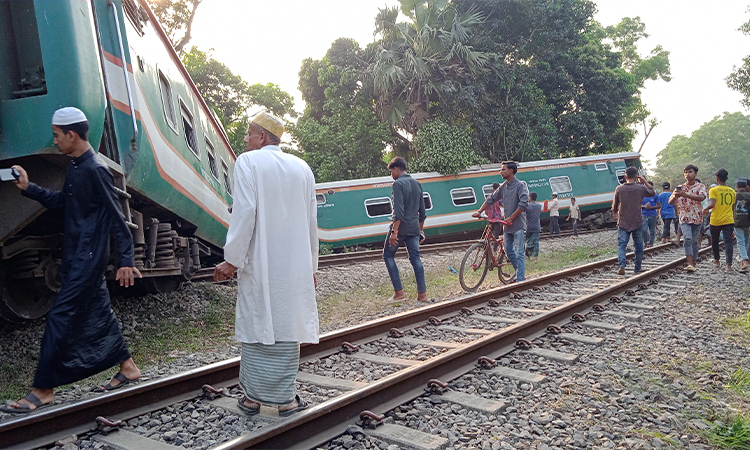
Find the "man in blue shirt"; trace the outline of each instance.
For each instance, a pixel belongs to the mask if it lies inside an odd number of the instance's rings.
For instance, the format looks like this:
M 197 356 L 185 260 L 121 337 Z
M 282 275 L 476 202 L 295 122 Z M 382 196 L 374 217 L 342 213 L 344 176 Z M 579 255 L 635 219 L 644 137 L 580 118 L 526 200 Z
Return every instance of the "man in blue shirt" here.
M 672 193 L 671 190 L 671 186 L 669 182 L 664 182 L 662 185 L 663 192 L 656 197 L 661 206 L 660 212 L 663 223 L 662 243 L 668 243 L 671 237 L 670 226 L 673 226 L 676 234 L 678 229 L 678 221 L 676 217 L 674 206 L 670 205 L 668 201 Z
M 646 243 L 646 247 L 650 247 L 653 246 L 655 240 L 657 220 L 658 219 L 657 215 L 660 208 L 661 208 L 661 204 L 658 200 L 658 196 L 649 197 L 643 198 L 642 203 L 643 229 L 643 242 Z M 648 181 L 649 185 L 653 188 L 653 182 Z

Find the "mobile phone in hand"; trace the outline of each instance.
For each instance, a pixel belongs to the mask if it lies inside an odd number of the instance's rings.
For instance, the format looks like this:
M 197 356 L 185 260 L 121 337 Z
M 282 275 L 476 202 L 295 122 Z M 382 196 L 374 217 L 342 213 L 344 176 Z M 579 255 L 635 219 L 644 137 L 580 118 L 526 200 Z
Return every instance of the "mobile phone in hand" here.
M 16 169 L 12 168 L 0 168 L 0 181 L 17 181 L 20 175 Z

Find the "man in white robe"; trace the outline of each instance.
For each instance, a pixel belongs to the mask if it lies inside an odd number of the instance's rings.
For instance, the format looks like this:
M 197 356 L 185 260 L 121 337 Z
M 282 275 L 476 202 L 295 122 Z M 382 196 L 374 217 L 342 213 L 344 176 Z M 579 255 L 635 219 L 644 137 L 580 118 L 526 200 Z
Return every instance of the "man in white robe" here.
M 300 343 L 318 343 L 319 329 L 314 276 L 318 263 L 317 210 L 314 174 L 302 159 L 282 152 L 278 145 L 285 128 L 279 119 L 263 112 L 251 121 L 245 141 L 247 151 L 237 158 L 234 168 L 234 187 L 232 213 L 224 252 L 225 260 L 215 268 L 214 279 L 218 281 L 229 279 L 236 273 L 238 282 L 235 329 L 236 339 L 242 343 L 240 383 L 246 395 L 238 401 L 240 408 L 248 414 L 258 414 L 261 404 L 277 406 L 282 417 L 308 407 L 307 403 L 296 394 L 295 382 L 298 369 Z

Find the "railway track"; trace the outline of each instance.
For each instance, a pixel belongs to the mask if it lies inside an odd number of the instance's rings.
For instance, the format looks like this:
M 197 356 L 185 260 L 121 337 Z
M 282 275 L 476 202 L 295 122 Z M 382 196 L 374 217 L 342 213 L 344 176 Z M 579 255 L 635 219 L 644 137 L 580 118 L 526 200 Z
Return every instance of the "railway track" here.
M 382 260 L 382 249 L 370 250 L 322 255 L 319 258 L 319 268 L 332 267 L 343 265 L 355 264 L 363 262 Z M 472 239 L 470 240 L 442 243 L 425 244 L 420 246 L 420 254 L 425 254 L 436 253 L 466 249 L 478 239 Z M 202 268 L 195 273 L 190 281 L 199 282 L 213 280 L 213 268 Z M 555 235 L 544 234 L 540 236 L 540 240 L 551 240 L 572 237 L 572 232 L 568 231 Z M 604 230 L 581 230 L 578 235 L 602 232 Z M 407 256 L 406 250 L 403 247 L 398 250 L 397 257 Z
M 138 418 L 174 405 L 207 404 L 253 423 L 250 432 L 216 445 L 212 449 L 271 448 L 312 448 L 342 434 L 360 418 L 365 432 L 408 436 L 414 442 L 433 438 L 389 425 L 370 430 L 364 425 L 377 423 L 384 413 L 424 395 L 428 384 L 436 396 L 449 382 L 475 369 L 478 363 L 498 376 L 532 384 L 540 383 L 539 374 L 497 365 L 498 358 L 513 352 L 574 363 L 576 356 L 537 347 L 535 340 L 563 339 L 589 345 L 597 345 L 597 333 L 616 332 L 644 311 L 655 308 L 662 296 L 674 294 L 675 285 L 665 281 L 671 278 L 685 282 L 699 277 L 674 271 L 685 262 L 681 250 L 668 244 L 647 249 L 643 272 L 625 277 L 616 276 L 613 258 L 449 301 L 430 305 L 323 335 L 318 345 L 304 345 L 301 350 L 301 369 L 299 379 L 303 398 L 309 386 L 321 387 L 337 393 L 333 397 L 282 421 L 272 410 L 248 420 L 238 409 L 230 389 L 217 390 L 203 386 L 231 386 L 237 384 L 239 358 L 233 359 L 177 375 L 140 384 L 104 395 L 0 422 L 0 440 L 6 448 L 38 448 L 70 434 L 96 434 L 96 416 L 106 417 L 97 426 L 107 432 L 119 420 L 128 420 L 131 429 Z M 366 381 L 356 381 L 330 373 L 328 359 L 349 366 L 344 371 L 355 371 L 359 360 L 383 366 L 380 375 Z M 483 404 L 486 409 L 499 408 L 498 403 L 444 391 L 447 402 Z M 127 430 L 121 430 L 100 439 L 147 439 Z M 148 448 L 142 443 L 122 448 Z

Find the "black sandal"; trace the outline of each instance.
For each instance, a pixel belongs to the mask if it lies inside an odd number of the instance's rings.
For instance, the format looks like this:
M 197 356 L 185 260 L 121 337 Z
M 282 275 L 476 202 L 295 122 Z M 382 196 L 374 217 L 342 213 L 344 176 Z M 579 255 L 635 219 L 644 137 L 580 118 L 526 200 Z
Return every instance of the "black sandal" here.
M 113 386 L 110 382 L 103 386 L 99 386 L 93 389 L 92 388 L 92 392 L 100 393 L 113 390 L 118 389 L 130 383 L 137 381 L 140 377 L 132 379 L 128 379 L 122 372 L 118 372 L 113 378 L 121 382 Z
M 243 411 L 246 414 L 250 416 L 259 414 L 260 410 L 260 406 L 257 408 L 253 408 L 249 407 L 244 404 L 245 400 L 250 400 L 251 402 L 253 401 L 244 396 L 243 396 L 238 399 L 238 406 L 242 412 Z M 258 402 L 253 402 L 256 403 Z
M 35 406 L 35 408 L 31 409 L 29 404 L 23 404 L 19 402 L 15 402 L 20 406 L 17 408 L 8 407 L 4 407 L 0 408 L 0 411 L 7 413 L 14 414 L 24 414 L 29 413 L 50 405 L 52 403 L 43 403 L 34 393 L 29 393 L 23 398 L 31 404 Z
M 282 417 L 286 417 L 304 409 L 308 408 L 309 404 L 304 400 L 299 397 L 299 395 L 295 395 L 295 398 L 298 404 L 298 406 L 294 408 L 287 410 L 282 410 L 284 411 L 279 410 L 278 414 Z

